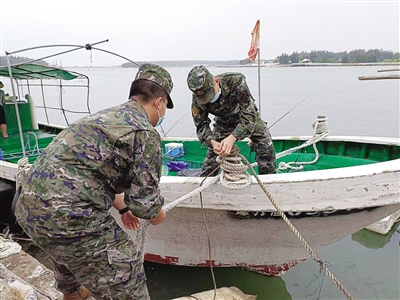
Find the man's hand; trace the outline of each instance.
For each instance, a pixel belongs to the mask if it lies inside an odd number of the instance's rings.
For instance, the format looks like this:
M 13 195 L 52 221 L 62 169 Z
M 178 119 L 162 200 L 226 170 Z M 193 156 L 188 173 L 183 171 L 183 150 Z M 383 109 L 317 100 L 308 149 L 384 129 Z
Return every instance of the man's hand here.
M 214 151 L 217 155 L 220 155 L 222 149 L 221 145 L 222 144 L 214 140 L 211 140 L 211 146 L 213 147 Z
M 157 215 L 157 216 L 150 220 L 150 223 L 153 225 L 157 225 L 161 223 L 165 220 L 166 217 L 166 213 L 162 207 L 160 211 Z
M 133 215 L 131 211 L 129 211 L 121 215 L 121 219 L 124 225 L 127 229 L 135 230 L 139 228 L 140 222 L 139 218 Z
M 221 150 L 219 154 L 219 155 L 223 157 L 229 155 L 231 151 L 236 140 L 236 138 L 231 134 L 221 142 Z

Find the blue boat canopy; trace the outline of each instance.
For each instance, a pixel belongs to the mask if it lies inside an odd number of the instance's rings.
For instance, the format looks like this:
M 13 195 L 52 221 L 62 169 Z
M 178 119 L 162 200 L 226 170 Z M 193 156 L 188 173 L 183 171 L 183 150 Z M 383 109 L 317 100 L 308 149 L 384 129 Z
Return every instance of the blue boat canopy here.
M 69 71 L 62 69 L 54 67 L 45 66 L 31 63 L 24 63 L 20 64 L 11 66 L 12 75 L 14 79 L 51 79 L 72 80 L 80 76 L 75 74 L 74 74 Z M 8 67 L 4 66 L 0 68 L 0 77 L 10 77 Z

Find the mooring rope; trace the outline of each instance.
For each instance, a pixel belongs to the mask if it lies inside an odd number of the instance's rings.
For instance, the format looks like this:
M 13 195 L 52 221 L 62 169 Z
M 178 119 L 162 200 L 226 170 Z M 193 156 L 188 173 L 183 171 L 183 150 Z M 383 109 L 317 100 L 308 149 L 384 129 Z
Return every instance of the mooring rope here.
M 324 116 L 318 116 L 316 120 L 311 124 L 314 129 L 314 133 L 313 137 L 301 145 L 282 152 L 281 152 L 279 157 L 277 155 L 277 158 L 287 155 L 292 153 L 298 150 L 312 145 L 316 155 L 315 159 L 311 161 L 307 162 L 287 162 L 289 163 L 281 162 L 279 163 L 278 168 L 280 170 L 285 170 L 289 169 L 296 170 L 302 170 L 304 165 L 310 165 L 316 163 L 319 159 L 320 155 L 316 145 L 316 143 L 323 139 L 329 135 L 328 124 L 327 118 Z
M 270 201 L 285 222 L 290 228 L 310 255 L 321 269 L 323 270 L 332 281 L 342 292 L 348 299 L 355 299 L 351 295 L 333 274 L 329 270 L 324 262 L 318 256 L 312 249 L 305 240 L 293 224 L 286 216 L 282 210 L 279 207 L 258 176 L 248 160 L 241 154 L 239 155 L 245 162 L 251 171 L 253 175 L 264 192 L 267 196 Z
M 330 271 L 324 262 L 312 249 L 293 224 L 279 207 L 258 176 L 250 163 L 238 150 L 233 150 L 231 155 L 224 158 L 218 157 L 217 160 L 220 164 L 222 170 L 220 174 L 215 177 L 203 186 L 201 186 L 188 194 L 164 206 L 166 212 L 175 207 L 184 201 L 190 198 L 196 194 L 201 193 L 204 189 L 217 182 L 219 178 L 221 184 L 229 189 L 235 190 L 244 188 L 251 184 L 251 178 L 247 172 L 248 167 L 260 186 L 282 218 L 290 228 L 313 259 L 317 264 L 326 274 L 331 280 L 349 300 L 354 300 L 352 296 L 339 281 Z M 300 149 L 313 145 L 316 153 L 316 158 L 311 162 L 306 162 L 301 164 L 308 164 L 316 162 L 319 158 L 319 154 L 315 144 L 319 141 L 326 137 L 329 133 L 327 121 L 327 117 L 319 117 L 313 122 L 314 136 L 303 144 L 299 146 L 280 153 L 277 158 L 282 157 Z M 145 221 L 140 224 L 135 241 L 140 249 L 138 255 L 142 262 L 144 259 L 145 249 L 147 242 L 149 221 Z M 236 184 L 235 181 L 242 180 L 247 180 L 241 185 Z M 246 165 L 241 162 L 244 160 Z

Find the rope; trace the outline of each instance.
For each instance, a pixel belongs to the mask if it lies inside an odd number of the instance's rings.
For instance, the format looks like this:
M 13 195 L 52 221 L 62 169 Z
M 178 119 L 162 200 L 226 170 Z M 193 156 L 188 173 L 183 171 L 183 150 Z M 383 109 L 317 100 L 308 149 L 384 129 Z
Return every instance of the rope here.
M 289 227 L 300 241 L 307 251 L 317 264 L 327 275 L 332 281 L 342 292 L 347 298 L 352 300 L 354 299 L 348 291 L 344 287 L 339 281 L 329 270 L 324 262 L 317 255 L 308 244 L 292 223 L 286 216 L 282 210 L 279 207 L 258 176 L 248 160 L 241 154 L 238 155 L 244 160 L 246 164 L 249 168 L 260 186 L 282 218 Z
M 312 145 L 316 156 L 314 160 L 307 162 L 287 162 L 289 163 L 281 162 L 279 163 L 278 168 L 280 170 L 285 170 L 289 169 L 296 170 L 302 170 L 304 165 L 310 165 L 316 163 L 319 159 L 320 156 L 317 148 L 316 143 L 323 139 L 329 135 L 328 124 L 327 118 L 324 116 L 318 116 L 316 120 L 311 124 L 314 129 L 314 134 L 312 138 L 311 138 L 301 145 L 287 150 L 282 152 L 277 155 L 277 159 L 278 158 L 285 156 L 294 152 L 298 150 Z
M 20 189 L 22 181 L 27 177 L 27 174 L 31 165 L 30 166 L 29 161 L 27 157 L 18 160 L 17 165 L 16 187 L 16 191 L 12 202 L 11 208 L 14 213 L 15 210 L 16 202 L 18 198 L 20 193 Z M 5 238 L 8 238 L 10 230 L 9 226 L 6 233 Z
M 227 157 L 217 157 L 217 161 L 220 163 L 221 173 L 214 177 L 203 185 L 202 185 L 189 193 L 164 206 L 165 213 L 169 211 L 188 199 L 200 193 L 207 188 L 220 180 L 221 185 L 231 190 L 239 190 L 243 189 L 251 184 L 252 180 L 250 175 L 247 171 L 247 166 L 243 164 L 238 152 L 241 150 L 235 147 Z M 308 140 L 300 146 L 281 152 L 275 156 L 278 158 L 282 157 L 301 149 L 313 145 L 324 138 L 329 134 L 329 130 L 327 128 L 327 118 L 319 115 L 316 120 L 311 124 L 314 129 L 314 135 Z M 144 260 L 145 250 L 147 244 L 148 234 L 148 230 L 150 223 L 148 220 L 141 220 L 136 236 L 135 241 L 138 251 L 138 258 L 142 261 Z M 257 163 L 255 163 L 250 166 L 257 165 Z
M 145 249 L 147 244 L 148 230 L 151 221 L 141 219 L 139 228 L 138 228 L 135 240 L 138 249 L 139 249 L 138 253 L 138 257 L 142 262 L 144 259 Z M 218 182 L 221 174 L 216 175 L 218 176 L 213 177 L 209 180 L 203 185 L 199 187 L 185 195 L 179 198 L 174 201 L 163 206 L 164 211 L 167 212 L 174 208 L 183 202 L 200 193 L 207 188 L 212 185 Z
M 279 214 L 296 236 L 319 267 L 349 300 L 354 300 L 352 296 L 339 281 L 330 271 L 324 262 L 312 249 L 296 228 L 279 207 L 258 176 L 249 161 L 243 155 L 239 153 L 239 149 L 235 148 L 230 155 L 224 158 L 218 157 L 217 160 L 220 164 L 222 170 L 220 175 L 216 176 L 205 185 L 198 188 L 186 195 L 164 206 L 166 212 L 175 207 L 184 201 L 208 187 L 212 184 L 217 182 L 219 178 L 221 184 L 229 189 L 242 189 L 251 184 L 251 176 L 246 172 L 248 167 L 264 192 Z M 319 153 L 316 147 L 316 143 L 326 137 L 329 133 L 327 126 L 327 118 L 319 116 L 313 123 L 314 133 L 313 137 L 301 145 L 280 153 L 277 157 L 282 157 L 300 149 L 308 146 L 312 144 L 316 154 L 316 158 L 310 162 L 297 163 L 298 165 L 315 163 L 319 158 Z M 147 242 L 149 221 L 145 221 L 140 224 L 135 241 L 136 245 L 140 245 L 140 249 L 138 255 L 143 262 L 145 250 Z M 245 180 L 244 185 L 237 185 L 236 181 Z M 246 165 L 241 162 L 244 160 Z M 290 166 L 291 162 L 286 165 Z
M 221 185 L 229 189 L 234 190 L 239 190 L 243 189 L 251 184 L 251 177 L 247 170 L 247 166 L 242 163 L 241 159 L 238 155 L 240 150 L 239 148 L 235 147 L 227 157 L 222 157 L 218 156 L 216 160 L 220 163 L 221 173 L 220 177 L 220 181 Z
M 17 168 L 16 185 L 16 190 L 18 191 L 21 185 L 21 183 L 26 177 L 28 172 L 31 165 L 30 165 L 27 157 L 26 157 L 18 160 L 17 164 Z

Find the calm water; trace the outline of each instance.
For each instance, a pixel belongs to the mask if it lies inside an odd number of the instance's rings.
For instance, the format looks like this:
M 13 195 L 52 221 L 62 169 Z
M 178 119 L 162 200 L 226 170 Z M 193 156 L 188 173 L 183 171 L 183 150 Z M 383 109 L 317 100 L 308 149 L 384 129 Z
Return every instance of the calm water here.
M 312 135 L 312 123 L 318 114 L 328 116 L 331 135 L 355 135 L 399 137 L 399 80 L 359 81 L 357 76 L 368 75 L 378 75 L 377 71 L 384 67 L 313 67 L 311 68 L 262 68 L 261 77 L 261 112 L 264 119 L 272 124 L 305 98 L 309 97 L 304 102 L 271 128 L 271 135 Z M 318 255 L 330 264 L 330 269 L 356 299 L 400 299 L 400 257 L 399 249 L 400 227 L 396 226 L 386 237 L 364 230 L 356 233 L 320 251 Z M 215 268 L 217 286 L 236 286 L 246 293 L 259 295 L 258 299 L 344 299 L 343 295 L 329 279 L 318 274 L 319 270 L 313 260 L 307 260 L 279 278 L 271 278 L 235 268 Z M 146 263 L 149 289 L 153 299 L 162 300 L 186 295 L 213 288 L 211 275 L 209 268 L 197 268 L 161 265 L 152 263 Z M 114 68 L 97 69 L 81 68 L 75 70 L 88 75 L 91 80 L 91 108 L 92 112 L 126 101 L 130 86 L 137 69 L 120 69 Z M 168 111 L 163 126 L 169 136 L 194 136 L 195 132 L 190 113 L 191 94 L 186 85 L 186 77 L 191 68 L 169 68 L 175 85 L 171 95 L 176 108 Z M 245 73 L 252 94 L 258 103 L 257 80 L 257 68 L 227 69 L 209 68 L 213 74 L 235 71 Z M 79 95 L 66 88 L 64 96 L 66 107 L 74 109 L 83 93 Z M 62 125 L 61 115 L 53 112 L 49 122 Z M 44 120 L 42 113 L 38 120 Z M 38 105 L 40 99 L 36 99 Z

